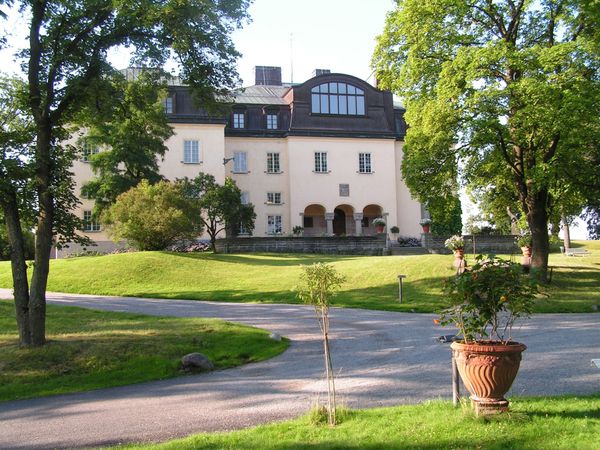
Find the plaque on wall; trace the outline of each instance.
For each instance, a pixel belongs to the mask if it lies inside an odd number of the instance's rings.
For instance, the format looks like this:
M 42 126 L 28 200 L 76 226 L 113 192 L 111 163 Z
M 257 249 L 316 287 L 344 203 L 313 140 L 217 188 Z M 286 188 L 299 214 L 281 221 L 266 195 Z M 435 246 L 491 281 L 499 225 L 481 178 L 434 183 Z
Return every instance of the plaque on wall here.
M 349 197 L 349 184 L 339 184 L 339 196 L 344 197 Z

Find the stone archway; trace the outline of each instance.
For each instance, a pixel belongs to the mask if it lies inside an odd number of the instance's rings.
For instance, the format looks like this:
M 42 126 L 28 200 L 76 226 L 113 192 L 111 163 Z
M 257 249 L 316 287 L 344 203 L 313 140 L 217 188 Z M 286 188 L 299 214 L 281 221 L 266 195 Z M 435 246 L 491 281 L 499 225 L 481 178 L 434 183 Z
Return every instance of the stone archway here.
M 363 208 L 363 213 L 362 226 L 363 234 L 368 235 L 376 235 L 376 229 L 373 223 L 374 218 L 383 217 L 383 209 L 381 206 L 374 204 L 369 204 Z
M 346 235 L 346 214 L 342 209 L 336 208 L 334 209 L 333 230 L 334 235 L 338 236 L 342 235 Z
M 325 214 L 326 210 L 322 205 L 316 204 L 311 204 L 304 209 L 303 220 L 304 236 L 320 236 L 326 234 L 327 229 L 326 227 Z
M 354 209 L 351 205 L 343 204 L 338 206 L 334 209 L 333 228 L 333 234 L 337 236 L 344 235 L 355 235 L 355 227 L 353 217 Z

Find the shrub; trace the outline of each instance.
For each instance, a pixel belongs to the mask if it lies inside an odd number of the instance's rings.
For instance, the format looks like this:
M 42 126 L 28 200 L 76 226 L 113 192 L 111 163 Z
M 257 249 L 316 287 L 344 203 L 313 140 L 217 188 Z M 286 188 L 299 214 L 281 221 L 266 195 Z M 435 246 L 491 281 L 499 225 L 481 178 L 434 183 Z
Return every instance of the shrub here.
M 456 250 L 460 250 L 464 248 L 465 243 L 463 237 L 459 235 L 453 235 L 445 241 L 445 247 L 453 251 Z
M 397 226 L 393 226 L 390 228 L 390 232 L 394 234 L 400 233 L 399 232 L 399 228 Z
M 452 306 L 442 312 L 440 319 L 442 325 L 452 324 L 456 326 L 464 338 L 465 342 L 480 341 L 485 339 L 498 340 L 505 343 L 511 340 L 511 333 L 515 320 L 521 317 L 529 317 L 533 308 L 533 304 L 537 290 L 535 280 L 523 275 L 521 265 L 495 257 L 486 260 L 482 255 L 478 255 L 472 268 L 463 273 L 447 279 L 445 286 L 445 293 Z
M 522 234 L 517 240 L 517 245 L 520 247 L 531 247 L 532 243 L 532 239 L 531 234 Z
M 146 181 L 142 181 L 139 185 L 120 195 L 115 203 L 102 215 L 102 222 L 107 226 L 109 234 L 116 241 L 124 239 L 139 250 L 162 250 L 178 240 L 195 238 L 202 232 L 199 215 L 193 201 L 185 197 L 179 185 L 164 181 L 151 185 Z

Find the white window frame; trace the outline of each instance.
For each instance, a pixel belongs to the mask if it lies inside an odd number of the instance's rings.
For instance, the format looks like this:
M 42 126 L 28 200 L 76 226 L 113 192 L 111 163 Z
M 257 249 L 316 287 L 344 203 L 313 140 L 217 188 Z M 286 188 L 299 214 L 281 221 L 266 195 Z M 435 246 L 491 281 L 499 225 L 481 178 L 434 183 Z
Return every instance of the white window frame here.
M 281 193 L 279 192 L 267 192 L 267 204 L 275 205 L 279 205 L 282 204 L 281 197 Z
M 244 129 L 245 127 L 245 113 L 243 112 L 234 112 L 233 115 L 233 128 L 238 129 Z
M 82 142 L 82 154 L 81 161 L 86 163 L 90 162 L 89 161 L 90 156 L 100 153 L 100 151 L 99 147 L 89 142 L 88 140 L 84 139 Z
M 267 155 L 267 168 L 266 173 L 281 173 L 280 158 L 280 153 L 278 152 L 268 152 Z
M 371 153 L 369 152 L 365 152 L 363 153 L 359 153 L 359 173 L 373 173 L 372 168 L 372 162 Z
M 315 152 L 314 155 L 314 169 L 315 173 L 327 173 L 328 169 L 327 152 Z
M 83 231 L 86 232 L 97 232 L 101 231 L 102 228 L 100 223 L 92 219 L 92 211 L 90 210 L 84 210 L 83 215 Z
M 167 96 L 164 101 L 163 106 L 164 104 L 164 109 L 166 114 L 172 114 L 173 112 L 173 107 L 174 103 L 173 98 L 172 96 Z
M 267 234 L 282 234 L 283 230 L 282 223 L 282 216 L 280 215 L 268 215 L 267 218 Z
M 185 164 L 197 164 L 201 163 L 200 148 L 200 144 L 198 140 L 184 140 L 183 149 L 183 158 L 182 162 Z
M 242 191 L 240 194 L 240 200 L 243 205 L 249 204 L 250 202 L 250 196 L 248 191 Z
M 248 173 L 247 156 L 247 152 L 243 151 L 234 151 L 234 162 L 233 173 Z
M 278 129 L 278 118 L 277 114 L 272 114 L 268 113 L 266 116 L 266 125 L 267 129 L 275 130 Z

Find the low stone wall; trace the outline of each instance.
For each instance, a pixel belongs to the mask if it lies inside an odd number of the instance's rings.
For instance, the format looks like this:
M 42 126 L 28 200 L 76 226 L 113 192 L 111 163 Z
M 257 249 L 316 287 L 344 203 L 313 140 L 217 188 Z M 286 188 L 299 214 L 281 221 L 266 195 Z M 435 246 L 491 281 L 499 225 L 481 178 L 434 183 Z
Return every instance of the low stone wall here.
M 263 252 L 336 254 L 345 255 L 382 255 L 386 244 L 386 234 L 374 236 L 323 237 L 253 237 L 218 239 L 216 243 L 217 251 L 223 253 L 242 253 Z
M 510 235 L 463 235 L 465 242 L 465 253 L 503 253 L 507 254 L 518 253 L 519 250 L 515 242 L 518 236 Z M 451 236 L 436 236 L 426 232 L 421 235 L 422 246 L 427 249 L 430 253 L 451 253 L 451 251 L 444 246 L 444 242 Z

